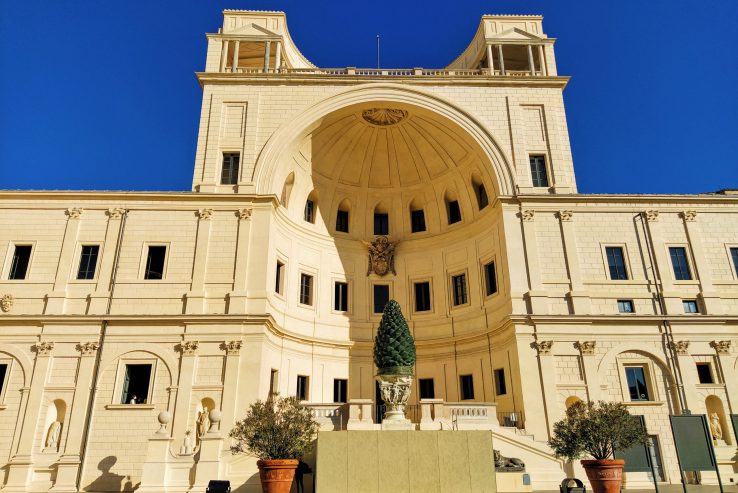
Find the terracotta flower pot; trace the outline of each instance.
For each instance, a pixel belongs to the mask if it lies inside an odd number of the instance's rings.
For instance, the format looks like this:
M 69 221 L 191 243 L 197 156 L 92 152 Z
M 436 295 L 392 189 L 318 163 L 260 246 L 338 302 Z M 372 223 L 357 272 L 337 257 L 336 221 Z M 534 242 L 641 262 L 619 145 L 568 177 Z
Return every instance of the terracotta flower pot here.
M 257 465 L 259 469 L 261 484 L 263 493 L 289 493 L 299 461 L 295 459 L 278 460 L 258 460 Z
M 622 473 L 625 460 L 617 459 L 611 460 L 582 460 L 581 463 L 585 470 L 592 488 L 593 493 L 619 493 L 622 482 Z

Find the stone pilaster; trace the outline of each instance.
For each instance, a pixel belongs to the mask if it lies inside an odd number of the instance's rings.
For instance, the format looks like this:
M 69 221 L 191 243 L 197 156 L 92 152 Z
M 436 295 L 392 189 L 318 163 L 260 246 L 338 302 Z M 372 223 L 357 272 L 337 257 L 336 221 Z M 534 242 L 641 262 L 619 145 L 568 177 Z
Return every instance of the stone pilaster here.
M 237 395 L 239 379 L 239 374 L 240 354 L 243 344 L 241 340 L 233 340 L 224 343 L 221 347 L 226 352 L 223 385 L 223 390 L 221 406 L 222 416 L 221 424 L 223 430 L 229 430 L 234 426 L 236 419 L 236 407 L 238 400 Z
M 228 313 L 246 313 L 247 265 L 249 253 L 249 242 L 251 226 L 251 219 L 253 210 L 250 208 L 244 208 L 237 211 L 236 215 L 239 221 L 237 234 L 234 282 L 232 290 L 228 296 Z
M 591 299 L 585 292 L 580 269 L 580 262 L 577 248 L 576 235 L 573 211 L 567 210 L 561 210 L 557 215 L 559 219 L 562 237 L 562 240 L 570 283 L 570 291 L 568 295 L 574 315 L 583 315 L 590 314 L 591 310 Z
M 541 276 L 535 224 L 535 211 L 531 209 L 525 209 L 521 211 L 521 216 L 523 232 L 523 237 L 527 263 L 529 282 L 529 291 L 527 294 L 527 298 L 530 305 L 530 313 L 535 314 L 548 314 L 548 300 L 546 292 L 544 290 Z
M 699 298 L 701 298 L 703 307 L 706 314 L 713 315 L 726 313 L 719 295 L 716 291 L 713 283 L 712 274 L 703 246 L 701 228 L 698 220 L 699 214 L 693 210 L 686 210 L 681 213 L 695 267 L 695 278 L 699 280 L 700 290 Z
M 198 220 L 195 254 L 190 291 L 185 296 L 185 312 L 188 314 L 200 314 L 205 313 L 205 307 L 206 301 L 204 289 L 204 281 L 206 273 L 213 209 L 202 209 L 197 212 Z
M 670 260 L 664 247 L 664 241 L 662 231 L 662 226 L 659 220 L 660 213 L 656 210 L 649 210 L 645 212 L 646 218 L 646 226 L 652 240 L 652 245 L 655 263 L 661 282 L 666 310 L 667 314 L 671 315 L 684 313 L 681 297 L 674 291 L 673 272 Z
M 124 208 L 112 208 L 105 211 L 108 219 L 105 236 L 105 240 L 100 255 L 97 280 L 95 290 L 90 296 L 89 308 L 88 312 L 92 315 L 98 315 L 106 313 L 111 293 L 110 291 L 115 261 L 116 251 L 121 239 L 123 220 L 127 212 Z
M 588 397 L 590 401 L 596 401 L 601 399 L 600 389 L 600 382 L 597 367 L 597 358 L 595 358 L 596 350 L 596 341 L 580 341 L 574 344 L 580 352 L 580 356 L 582 360 L 582 364 L 584 371 L 584 378 L 587 389 Z
M 57 269 L 52 292 L 47 294 L 45 314 L 61 314 L 65 313 L 67 290 L 67 286 L 74 263 L 74 258 L 80 224 L 80 220 L 83 210 L 79 208 L 68 208 L 65 213 L 67 217 L 67 223 L 62 243 L 62 247 L 57 265 Z
M 188 428 L 194 429 L 194 423 L 189 422 L 191 417 L 189 414 L 191 397 L 195 374 L 196 355 L 199 348 L 199 341 L 187 340 L 181 342 L 177 348 L 181 353 L 180 369 L 179 376 L 178 385 L 172 424 L 172 437 L 184 437 L 185 433 Z

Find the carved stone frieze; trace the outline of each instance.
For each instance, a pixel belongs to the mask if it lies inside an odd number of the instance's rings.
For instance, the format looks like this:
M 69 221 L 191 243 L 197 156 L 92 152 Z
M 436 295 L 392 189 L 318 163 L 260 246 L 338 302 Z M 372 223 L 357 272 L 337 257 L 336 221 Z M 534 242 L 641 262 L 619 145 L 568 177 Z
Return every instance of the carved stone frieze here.
M 94 355 L 99 348 L 99 343 L 94 341 L 90 341 L 92 342 L 88 342 L 77 344 L 76 348 L 81 354 L 83 356 L 90 356 Z
M 540 355 L 547 355 L 551 353 L 553 342 L 551 339 L 546 341 L 537 341 L 533 343 L 533 345 Z
M 367 276 L 373 272 L 379 276 L 383 276 L 390 272 L 396 275 L 394 264 L 394 252 L 396 244 L 389 241 L 386 236 L 379 236 L 371 242 L 362 241 L 368 249 L 368 265 Z
M 731 340 L 724 340 L 722 341 L 711 341 L 710 346 L 714 348 L 718 354 L 730 354 Z
M 14 298 L 12 294 L 4 294 L 0 300 L 0 309 L 4 312 L 6 313 L 10 311 L 14 303 Z
M 374 125 L 383 126 L 390 126 L 398 123 L 407 117 L 408 112 L 400 109 L 384 108 L 373 108 L 362 111 L 362 116 L 364 120 Z
M 680 341 L 674 341 L 669 344 L 675 352 L 679 355 L 688 355 L 688 351 L 690 343 L 691 342 L 682 340 Z
M 54 348 L 54 342 L 42 341 L 37 343 L 32 346 L 33 351 L 37 353 L 37 355 L 42 356 L 48 356 Z
M 594 355 L 596 346 L 596 341 L 581 341 L 575 343 L 575 347 L 580 350 L 582 355 Z

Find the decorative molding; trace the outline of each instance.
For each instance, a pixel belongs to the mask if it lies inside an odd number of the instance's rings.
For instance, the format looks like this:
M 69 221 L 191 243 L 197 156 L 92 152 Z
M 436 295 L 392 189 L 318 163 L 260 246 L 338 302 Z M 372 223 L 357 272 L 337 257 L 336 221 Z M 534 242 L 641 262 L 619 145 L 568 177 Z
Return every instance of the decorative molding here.
M 199 209 L 197 212 L 198 217 L 201 219 L 205 220 L 210 219 L 213 213 L 213 209 L 207 208 L 203 208 L 205 209 Z
M 253 210 L 250 208 L 243 208 L 245 209 L 240 209 L 237 211 L 237 215 L 240 220 L 247 220 L 251 218 Z
M 106 215 L 111 219 L 119 219 L 123 217 L 127 212 L 127 210 L 123 208 L 111 208 L 106 211 Z
M 670 343 L 670 347 L 675 350 L 678 355 L 689 355 L 688 351 L 690 343 L 691 342 L 682 340 L 680 341 L 674 341 Z
M 539 355 L 547 355 L 551 353 L 553 342 L 551 339 L 546 341 L 538 341 L 533 343 L 533 347 L 538 351 Z
M 94 341 L 89 342 L 79 343 L 75 348 L 80 352 L 82 356 L 90 356 L 94 355 L 99 348 L 99 343 Z
M 558 216 L 561 221 L 564 222 L 568 222 L 572 221 L 573 217 L 573 211 L 569 210 L 563 210 L 558 212 Z
M 32 350 L 37 353 L 38 356 L 48 356 L 54 348 L 54 342 L 41 341 L 37 343 L 32 346 Z
M 730 354 L 731 340 L 724 340 L 722 341 L 711 341 L 710 346 L 714 348 L 718 354 Z
M 659 215 L 659 211 L 657 210 L 649 210 L 647 211 L 646 212 L 646 218 L 648 222 L 653 222 L 658 221 Z
M 222 350 L 225 350 L 227 355 L 239 355 L 243 344 L 241 340 L 234 340 L 222 344 L 221 347 Z
M 394 264 L 394 251 L 397 243 L 390 242 L 386 236 L 378 236 L 371 242 L 361 241 L 368 249 L 368 262 L 367 277 L 373 272 L 379 276 L 383 276 L 390 272 L 396 276 Z
M 582 341 L 574 343 L 575 347 L 581 351 L 582 355 L 594 355 L 596 346 L 596 341 Z
M 400 109 L 384 108 L 373 108 L 362 111 L 362 118 L 369 123 L 379 126 L 386 126 L 395 125 L 407 117 L 408 112 Z
M 80 218 L 81 214 L 83 213 L 83 209 L 79 208 L 68 208 L 65 212 L 65 213 L 69 218 L 70 219 L 76 219 Z
M 696 220 L 697 212 L 694 210 L 686 210 L 681 213 L 682 218 L 687 222 L 693 222 Z
M 534 220 L 535 212 L 534 210 L 526 209 L 528 210 L 523 210 L 521 213 L 522 220 L 528 222 L 532 221 Z
M 178 345 L 179 349 L 183 355 L 187 355 L 190 356 L 195 354 L 199 347 L 199 341 L 188 340 L 183 342 Z
M 0 300 L 0 309 L 4 312 L 6 313 L 10 311 L 13 306 L 14 302 L 14 298 L 12 294 L 4 294 Z

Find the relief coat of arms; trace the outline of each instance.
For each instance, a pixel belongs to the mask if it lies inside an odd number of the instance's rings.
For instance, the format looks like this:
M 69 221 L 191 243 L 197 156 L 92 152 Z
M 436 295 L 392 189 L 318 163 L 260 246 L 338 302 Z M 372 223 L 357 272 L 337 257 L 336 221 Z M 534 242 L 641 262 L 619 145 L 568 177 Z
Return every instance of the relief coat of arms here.
M 394 254 L 395 244 L 389 241 L 386 236 L 379 236 L 371 242 L 361 241 L 368 249 L 368 265 L 367 276 L 373 272 L 379 276 L 383 276 L 390 272 L 396 274 L 394 266 Z

